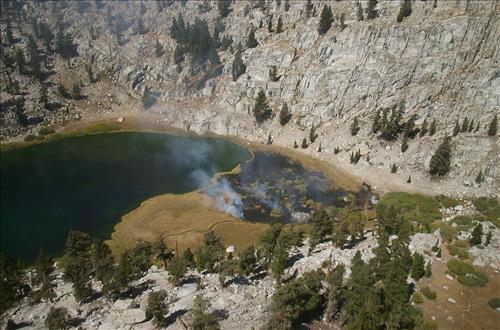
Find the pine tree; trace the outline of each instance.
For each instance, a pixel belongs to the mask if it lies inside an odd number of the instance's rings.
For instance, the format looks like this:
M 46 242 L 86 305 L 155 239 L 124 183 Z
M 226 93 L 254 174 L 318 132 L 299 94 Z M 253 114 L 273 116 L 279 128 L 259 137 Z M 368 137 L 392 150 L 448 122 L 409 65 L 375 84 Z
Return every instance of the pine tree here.
M 256 267 L 257 265 L 257 259 L 255 253 L 255 249 L 253 245 L 251 245 L 242 251 L 239 256 L 239 266 L 238 264 L 239 271 L 243 276 L 247 276 L 251 274 Z
M 378 13 L 376 9 L 375 9 L 378 3 L 378 0 L 368 0 L 367 6 L 366 9 L 366 13 L 367 19 L 373 19 L 378 17 Z
M 273 140 L 272 141 L 272 136 L 270 132 L 268 135 L 267 144 L 267 145 L 271 145 Z
M 428 132 L 427 117 L 424 120 L 424 121 L 421 128 L 420 127 L 419 137 L 421 138 Z
M 484 183 L 484 174 L 483 176 L 482 171 L 481 168 L 478 174 L 475 179 L 475 182 L 478 184 L 482 183 L 483 181 Z
M 391 173 L 396 173 L 397 171 L 397 166 L 394 162 L 391 166 Z
M 476 127 L 474 131 L 474 133 L 478 132 L 480 128 L 480 121 L 478 121 L 476 125 Z
M 164 51 L 163 47 L 160 43 L 158 39 L 157 38 L 155 45 L 154 52 L 156 57 L 159 58 L 164 54 Z
M 286 125 L 291 119 L 293 117 L 288 108 L 288 106 L 286 102 L 284 102 L 281 109 L 279 117 L 281 127 L 282 126 Z
M 467 131 L 470 132 L 472 132 L 474 128 L 474 119 L 473 119 L 469 122 L 469 126 Z
M 219 12 L 221 16 L 222 17 L 224 18 L 228 16 L 230 12 L 231 1 L 227 0 L 218 0 L 218 4 L 217 2 Z
M 314 125 L 314 123 L 311 127 L 309 134 L 309 138 L 311 143 L 314 143 L 318 136 L 317 132 L 316 134 L 316 129 Z
M 411 177 L 410 175 L 407 180 L 407 183 L 411 183 L 412 182 Z
M 78 100 L 82 97 L 81 92 L 80 84 L 77 82 L 76 81 L 73 85 L 71 95 L 73 100 Z
M 432 265 L 430 260 L 429 262 L 427 262 L 425 269 L 425 277 L 430 277 L 432 274 Z
M 459 120 L 457 119 L 455 123 L 455 125 L 453 131 L 453 136 L 457 136 L 459 133 L 461 129 L 460 128 Z
M 461 131 L 463 133 L 468 131 L 469 121 L 468 122 L 468 117 L 465 117 L 462 124 Z
M 447 174 L 450 170 L 451 164 L 451 146 L 449 137 L 445 137 L 445 138 L 431 158 L 430 163 L 429 173 L 432 175 L 436 175 L 443 176 Z
M 325 4 L 322 11 L 318 30 L 319 34 L 325 34 L 330 28 L 333 22 L 333 14 L 330 6 L 329 6 Z
M 350 128 L 351 134 L 352 136 L 356 136 L 360 129 L 359 124 L 358 117 L 356 116 L 351 124 Z
M 499 116 L 495 115 L 491 122 L 490 121 L 488 132 L 488 136 L 495 136 L 497 133 L 498 117 Z
M 308 146 L 306 138 L 305 137 L 302 141 L 301 147 L 302 149 L 306 149 Z
M 243 61 L 241 55 L 241 51 L 239 47 L 236 52 L 232 67 L 232 77 L 233 81 L 237 81 L 237 80 L 246 70 L 246 66 Z
M 412 12 L 412 7 L 411 0 L 403 0 L 403 1 L 401 4 L 399 12 L 397 18 L 397 22 L 402 22 L 404 18 L 410 16 Z
M 186 267 L 190 268 L 195 266 L 195 262 L 194 255 L 191 251 L 190 248 L 188 248 L 183 252 L 182 257 L 182 258 Z
M 39 98 L 38 100 L 42 107 L 46 109 L 48 106 L 47 92 L 47 88 L 45 84 L 41 84 L 40 86 L 39 93 Z
M 49 311 L 44 322 L 44 326 L 50 330 L 67 329 L 69 325 L 70 316 L 66 308 L 62 307 L 55 308 L 52 305 Z
M 340 28 L 342 32 L 347 26 L 345 23 L 345 13 L 341 13 L 340 18 Z
M 286 265 L 288 258 L 288 252 L 286 248 L 286 247 L 281 244 L 277 244 L 277 245 L 273 253 L 273 257 L 271 265 L 272 274 L 277 280 L 279 282 L 281 281 L 281 277 L 286 267 Z
M 269 105 L 264 91 L 260 90 L 255 101 L 255 104 L 253 109 L 253 113 L 256 120 L 258 124 L 260 124 L 271 117 L 272 113 L 271 107 Z
M 375 134 L 380 130 L 380 126 L 381 114 L 382 110 L 380 109 L 379 108 L 375 114 L 374 119 L 372 125 L 372 133 Z
M 146 29 L 144 25 L 144 22 L 141 16 L 137 20 L 135 28 L 135 33 L 138 35 L 142 35 L 146 33 Z
M 85 69 L 87 73 L 89 80 L 90 83 L 93 83 L 94 81 L 94 77 L 93 73 L 92 68 L 89 64 L 86 64 L 85 67 Z
M 5 28 L 5 38 L 7 42 L 8 45 L 12 45 L 14 41 L 14 39 L 12 29 L 11 22 L 9 17 L 6 17 Z
M 429 131 L 429 135 L 432 136 L 436 133 L 437 127 L 436 121 L 434 118 L 433 121 L 431 123 Z
M 359 21 L 363 21 L 364 19 L 362 6 L 360 2 L 360 0 L 358 0 L 356 3 L 356 10 L 357 20 Z
M 268 21 L 268 32 L 270 33 L 274 32 L 272 20 L 272 16 L 271 16 Z
M 470 244 L 473 245 L 477 245 L 482 243 L 483 228 L 481 223 L 478 223 L 474 228 L 471 235 Z
M 247 39 L 247 43 L 246 43 L 248 48 L 254 48 L 258 46 L 258 43 L 255 37 L 255 29 L 252 28 L 250 31 Z
M 269 71 L 269 77 L 271 81 L 275 82 L 279 81 L 280 77 L 280 76 L 277 75 L 277 68 L 274 64 Z
M 281 17 L 281 15 L 278 19 L 276 31 L 276 33 L 282 33 L 283 31 L 283 22 Z
M 146 314 L 148 318 L 153 318 L 153 324 L 158 327 L 162 327 L 165 326 L 166 319 L 165 315 L 168 311 L 169 301 L 168 303 L 169 298 L 167 292 L 163 289 L 158 291 L 152 292 L 148 295 L 148 299 L 147 303 Z
M 41 296 L 48 297 L 52 294 L 52 288 L 50 279 L 50 275 L 55 269 L 53 265 L 53 261 L 51 257 L 42 249 L 40 249 L 39 253 L 36 260 L 34 270 L 35 268 L 35 273 L 34 282 L 37 284 L 41 284 L 41 288 L 40 290 Z
M 314 7 L 311 0 L 307 0 L 305 7 L 305 13 L 307 18 L 311 17 L 312 11 L 313 11 L 313 7 Z
M 403 152 L 403 153 L 407 150 L 409 145 L 408 144 L 408 139 L 407 135 L 404 135 L 403 138 L 401 148 L 401 152 Z
M 26 62 L 25 58 L 24 53 L 21 48 L 17 48 L 16 51 L 15 56 L 15 60 L 18 73 L 19 74 L 23 74 L 25 68 Z
M 298 147 L 298 145 L 296 141 L 294 141 L 294 149 L 297 149 Z
M 210 303 L 203 297 L 201 293 L 195 296 L 193 301 L 193 305 L 191 311 L 192 326 L 193 330 L 219 329 L 217 320 L 212 313 L 209 313 L 210 307 Z
M 411 276 L 413 279 L 418 280 L 422 278 L 425 274 L 425 261 L 424 257 L 420 254 L 416 252 L 413 256 L 412 263 L 411 272 Z
M 290 5 L 289 0 L 285 0 L 284 8 L 285 12 L 288 12 L 290 8 Z
M 186 264 L 185 264 L 183 259 L 179 257 L 173 257 L 169 262 L 167 267 L 167 271 L 168 271 L 170 275 L 169 279 L 171 283 L 175 286 L 181 285 L 180 284 L 187 270 Z

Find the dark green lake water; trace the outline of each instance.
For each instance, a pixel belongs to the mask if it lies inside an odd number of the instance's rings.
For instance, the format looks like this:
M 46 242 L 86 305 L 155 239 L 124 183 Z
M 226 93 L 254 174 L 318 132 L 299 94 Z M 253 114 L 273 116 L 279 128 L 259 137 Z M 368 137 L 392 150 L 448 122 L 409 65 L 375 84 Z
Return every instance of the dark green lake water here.
M 141 202 L 153 196 L 165 193 L 183 193 L 199 188 L 202 182 L 217 172 L 230 170 L 251 157 L 246 149 L 224 140 L 181 137 L 152 133 L 123 132 L 69 138 L 1 153 L 1 173 L 0 244 L 2 252 L 27 261 L 33 260 L 41 247 L 55 256 L 62 251 L 67 233 L 71 229 L 85 231 L 95 237 L 107 238 L 122 215 L 139 206 Z

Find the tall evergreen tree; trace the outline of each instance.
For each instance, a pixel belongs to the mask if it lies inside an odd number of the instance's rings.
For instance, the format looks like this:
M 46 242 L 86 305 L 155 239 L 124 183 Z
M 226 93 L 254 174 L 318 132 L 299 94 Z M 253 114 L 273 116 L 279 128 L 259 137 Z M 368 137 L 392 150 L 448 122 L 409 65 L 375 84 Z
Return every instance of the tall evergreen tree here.
M 192 326 L 193 330 L 197 330 L 214 329 L 214 330 L 219 329 L 217 320 L 213 314 L 209 312 L 210 308 L 210 304 L 201 294 L 197 294 L 193 301 L 193 305 L 191 310 Z
M 279 119 L 280 121 L 280 125 L 283 126 L 285 125 L 291 120 L 292 116 L 291 112 L 289 111 L 288 106 L 286 102 L 284 102 L 280 111 Z
M 360 2 L 360 0 L 358 0 L 356 3 L 356 10 L 357 20 L 359 21 L 363 21 L 364 19 L 362 6 Z
M 273 253 L 273 257 L 271 265 L 272 274 L 277 280 L 279 282 L 281 281 L 281 277 L 286 267 L 287 262 L 288 258 L 288 252 L 286 248 L 287 247 L 282 244 L 277 244 L 277 245 Z
M 157 38 L 155 45 L 154 52 L 156 57 L 159 58 L 164 55 L 164 51 L 163 47 Z
M 455 123 L 455 125 L 453 131 L 453 136 L 457 136 L 460 132 L 461 129 L 460 126 L 458 118 Z
M 277 67 L 274 65 L 270 68 L 269 73 L 269 77 L 271 81 L 275 82 L 279 81 L 280 77 L 277 73 Z
M 281 15 L 278 19 L 276 31 L 276 33 L 282 33 L 283 31 L 283 22 L 281 17 Z
M 270 33 L 274 32 L 272 20 L 272 16 L 271 16 L 268 21 L 268 32 Z
M 420 254 L 416 252 L 413 256 L 412 260 L 411 277 L 416 280 L 418 280 L 422 278 L 425 274 L 425 261 L 424 257 Z
M 73 100 L 78 100 L 82 97 L 81 92 L 81 88 L 79 83 L 77 82 L 76 81 L 73 85 L 71 93 Z
M 34 282 L 37 284 L 41 284 L 41 288 L 40 290 L 41 296 L 48 297 L 53 294 L 52 292 L 52 288 L 50 279 L 50 275 L 55 269 L 53 265 L 53 261 L 51 257 L 42 249 L 40 249 L 39 253 L 36 260 L 34 270 L 35 268 L 35 273 Z
M 251 274 L 256 267 L 257 265 L 257 259 L 255 254 L 256 252 L 253 244 L 242 251 L 239 256 L 239 270 L 242 275 L 247 276 Z
M 288 12 L 290 8 L 290 5 L 289 0 L 285 0 L 284 7 L 285 12 Z
M 437 128 L 437 124 L 435 119 L 433 119 L 433 121 L 431 123 L 429 131 L 429 135 L 432 136 L 436 133 Z
M 463 121 L 462 123 L 462 127 L 461 127 L 460 131 L 463 133 L 468 131 L 469 121 L 468 122 L 468 117 L 466 116 Z
M 318 29 L 319 34 L 325 34 L 330 28 L 333 22 L 333 14 L 331 8 L 331 7 L 325 4 L 322 11 Z
M 498 116 L 499 115 L 495 115 L 491 122 L 490 121 L 488 132 L 488 136 L 495 136 L 497 134 Z
M 10 17 L 6 16 L 5 29 L 5 38 L 8 45 L 12 45 L 14 41 L 14 39 L 12 29 Z
M 470 242 L 471 245 L 478 245 L 482 243 L 483 229 L 482 224 L 480 223 L 478 223 L 474 228 L 471 235 Z
M 256 98 L 255 103 L 253 110 L 254 118 L 255 116 L 256 122 L 260 124 L 271 117 L 272 113 L 272 110 L 267 101 L 267 99 L 264 91 L 260 90 Z
M 47 109 L 48 105 L 47 90 L 47 88 L 45 84 L 41 84 L 40 86 L 39 93 L 39 102 L 42 106 L 43 108 Z
M 314 7 L 311 0 L 307 0 L 306 4 L 305 5 L 305 13 L 307 18 L 311 17 L 312 12 Z
M 447 174 L 450 170 L 451 164 L 451 143 L 449 137 L 445 137 L 445 138 L 431 158 L 429 171 L 431 175 L 436 175 L 443 176 Z
M 17 48 L 16 50 L 15 57 L 16 66 L 18 73 L 19 74 L 23 74 L 25 68 L 26 62 L 25 58 L 24 53 L 21 48 Z
M 241 75 L 246 72 L 246 66 L 243 61 L 241 55 L 241 51 L 239 47 L 238 47 L 236 52 L 235 55 L 232 66 L 232 77 L 233 81 L 236 81 L 239 77 Z
M 360 129 L 359 124 L 359 122 L 357 116 L 356 116 L 351 124 L 350 131 L 352 136 L 356 136 Z
M 255 29 L 251 28 L 251 29 L 248 36 L 246 44 L 248 48 L 254 48 L 258 46 L 258 43 L 255 37 Z
M 365 10 L 367 19 L 373 19 L 378 17 L 378 11 L 375 9 L 378 3 L 378 0 L 368 0 L 367 6 Z
M 167 314 L 169 305 L 169 298 L 167 293 L 164 289 L 159 291 L 151 292 L 148 296 L 147 306 L 146 311 L 146 316 L 153 318 L 153 324 L 158 327 L 162 327 L 165 326 L 166 320 L 165 314 Z
M 412 12 L 412 7 L 411 0 L 403 0 L 403 1 L 401 4 L 399 12 L 397 18 L 397 22 L 402 22 L 404 18 L 410 16 Z
M 223 18 L 228 16 L 231 10 L 230 11 L 231 1 L 229 0 L 218 0 L 217 6 L 220 14 Z

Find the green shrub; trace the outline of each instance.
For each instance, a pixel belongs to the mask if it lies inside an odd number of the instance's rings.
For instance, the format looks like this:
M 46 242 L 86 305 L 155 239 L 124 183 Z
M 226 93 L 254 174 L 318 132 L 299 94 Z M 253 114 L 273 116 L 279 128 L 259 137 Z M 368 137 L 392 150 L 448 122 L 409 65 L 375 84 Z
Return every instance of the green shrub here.
M 474 207 L 485 216 L 485 218 L 493 223 L 498 227 L 500 227 L 500 205 L 498 200 L 494 198 L 481 197 L 473 200 Z
M 437 202 L 443 207 L 445 208 L 449 208 L 454 207 L 460 204 L 460 203 L 457 199 L 450 197 L 440 194 L 442 195 L 435 196 L 434 199 Z
M 454 223 L 460 226 L 471 226 L 468 228 L 472 227 L 473 223 L 473 219 L 467 216 L 457 216 L 450 222 L 453 223 Z
M 423 298 L 421 294 L 417 292 L 416 291 L 413 295 L 412 300 L 415 304 L 422 304 L 423 302 Z
M 428 299 L 430 300 L 434 300 L 438 297 L 437 296 L 436 292 L 432 290 L 428 287 L 425 287 L 421 289 L 422 294 Z
M 436 322 L 434 321 L 423 321 L 423 322 L 418 329 L 423 330 L 438 330 L 438 326 Z
M 447 248 L 451 255 L 456 256 L 461 259 L 463 260 L 469 258 L 467 251 L 462 248 L 461 248 L 454 243 L 450 244 L 448 244 Z
M 458 276 L 459 275 L 463 275 L 473 273 L 475 272 L 475 269 L 473 265 L 467 262 L 461 261 L 457 259 L 452 259 L 447 262 L 447 267 L 451 273 Z
M 434 220 L 439 220 L 443 217 L 440 211 L 439 212 L 440 204 L 431 197 L 419 194 L 411 194 L 403 192 L 392 192 L 384 195 L 377 205 L 377 211 L 387 208 L 394 207 L 398 214 L 402 216 L 407 220 L 411 221 L 420 222 L 428 227 Z
M 496 297 L 495 297 L 493 298 L 492 298 L 488 300 L 488 304 L 493 308 L 495 309 L 500 308 L 500 298 Z
M 453 244 L 460 248 L 466 248 L 470 245 L 469 244 L 466 240 L 458 240 L 453 243 Z
M 457 236 L 457 229 L 446 223 L 442 221 L 434 221 L 431 225 L 431 230 L 433 231 L 437 229 L 440 229 L 441 236 L 442 236 L 444 240 L 450 242 L 454 240 Z
M 39 130 L 39 135 L 42 136 L 48 135 L 53 133 L 56 131 L 52 128 L 46 127 L 44 127 Z
M 482 272 L 476 271 L 473 273 L 463 275 L 459 275 L 457 278 L 458 282 L 462 284 L 470 287 L 485 286 L 488 282 L 488 278 L 486 274 Z

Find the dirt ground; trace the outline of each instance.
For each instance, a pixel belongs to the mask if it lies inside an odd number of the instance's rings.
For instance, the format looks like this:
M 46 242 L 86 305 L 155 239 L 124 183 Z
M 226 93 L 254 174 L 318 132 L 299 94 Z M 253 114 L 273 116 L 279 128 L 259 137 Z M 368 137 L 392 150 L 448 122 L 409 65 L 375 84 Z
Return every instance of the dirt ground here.
M 424 318 L 428 320 L 435 320 L 439 329 L 446 329 L 491 330 L 500 329 L 500 313 L 488 305 L 488 300 L 493 297 L 500 297 L 500 274 L 496 271 L 488 267 L 477 267 L 482 271 L 488 274 L 489 280 L 488 284 L 484 287 L 468 287 L 461 284 L 456 280 L 450 280 L 445 277 L 446 263 L 451 257 L 444 247 L 442 252 L 443 260 L 432 263 L 432 276 L 419 281 L 417 287 L 421 288 L 428 286 L 438 294 L 436 300 L 429 300 L 424 297 L 424 303 L 420 305 L 424 313 Z M 449 302 L 448 298 L 454 299 L 456 303 Z

